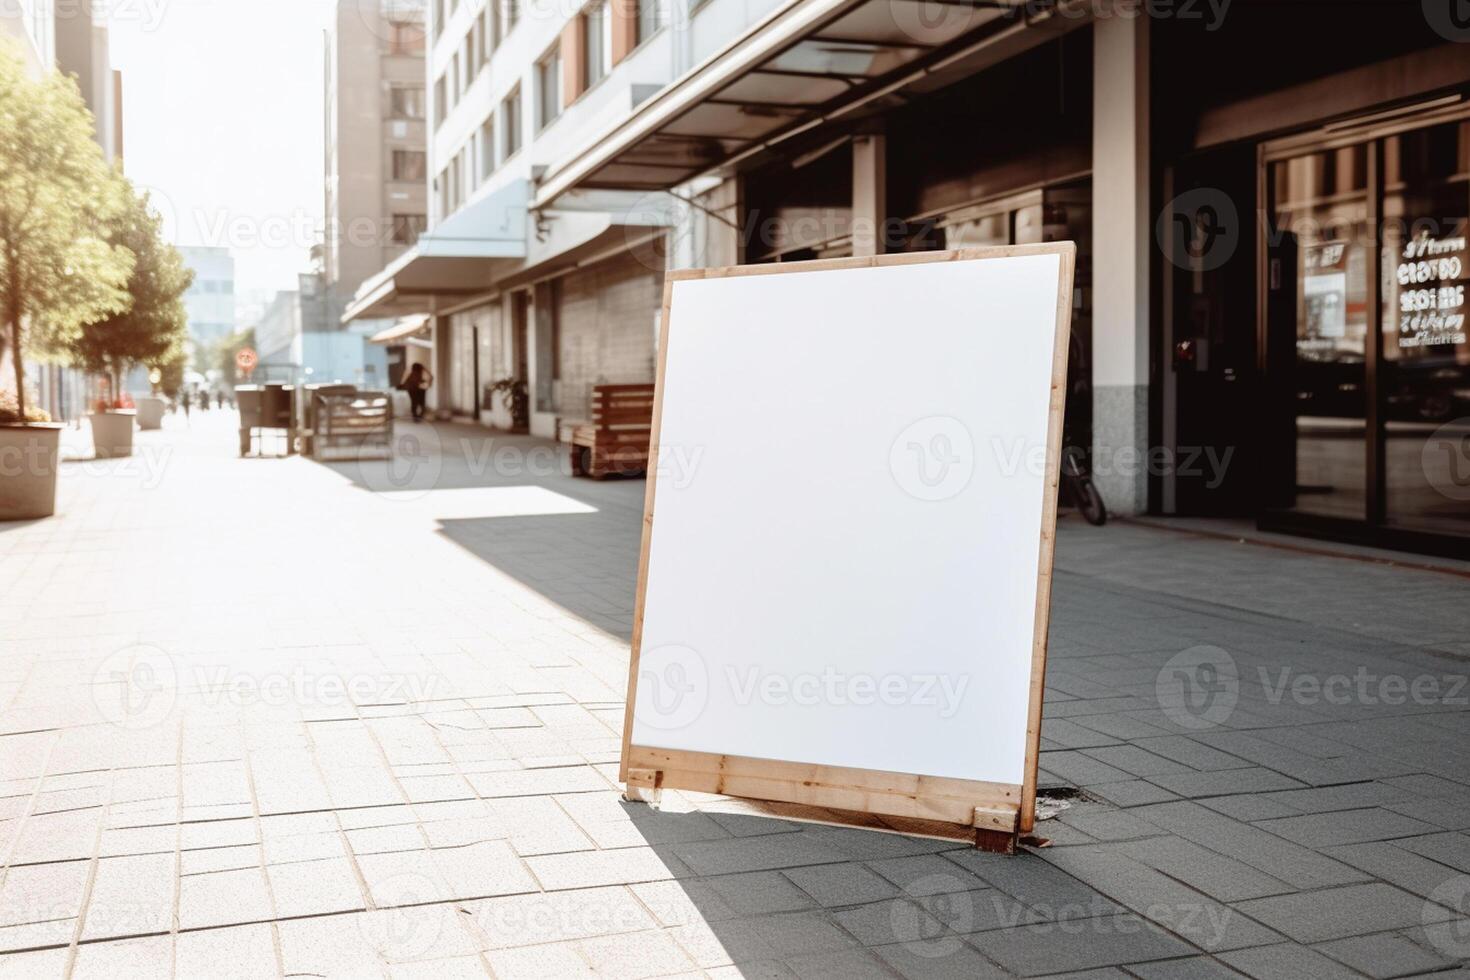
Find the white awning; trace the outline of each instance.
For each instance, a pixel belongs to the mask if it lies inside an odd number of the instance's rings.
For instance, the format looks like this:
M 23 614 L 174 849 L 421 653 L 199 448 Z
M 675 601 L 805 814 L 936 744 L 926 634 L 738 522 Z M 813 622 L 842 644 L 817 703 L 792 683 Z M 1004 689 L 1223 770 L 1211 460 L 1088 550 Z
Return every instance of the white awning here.
M 520 177 L 469 204 L 421 236 L 416 244 L 381 272 L 363 283 L 343 316 L 343 321 L 430 313 L 488 289 L 498 267 L 518 262 L 526 256 L 526 221 L 530 182 Z
M 404 317 L 392 326 L 374 334 L 368 339 L 370 344 L 391 344 L 412 336 L 422 331 L 428 326 L 430 318 L 426 313 Z
M 936 89 L 1089 22 L 1088 0 L 1061 0 L 1049 5 L 1028 4 L 1023 0 L 790 0 L 674 83 L 642 103 L 631 115 L 606 130 L 539 182 L 532 210 L 554 209 L 567 192 L 591 189 L 665 190 L 764 152 L 777 143 L 834 121 L 853 122 L 890 93 Z

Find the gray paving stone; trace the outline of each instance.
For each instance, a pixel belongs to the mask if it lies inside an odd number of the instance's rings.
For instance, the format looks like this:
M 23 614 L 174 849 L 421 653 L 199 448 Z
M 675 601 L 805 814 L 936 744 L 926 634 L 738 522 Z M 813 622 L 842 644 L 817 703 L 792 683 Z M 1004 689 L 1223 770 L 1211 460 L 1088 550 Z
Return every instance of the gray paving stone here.
M 1179 799 L 1177 795 L 1142 779 L 1091 785 L 1087 791 L 1089 795 L 1119 807 L 1133 807 Z
M 1011 975 L 979 954 L 974 948 L 952 936 L 942 936 L 927 944 L 905 943 L 874 947 L 871 951 L 906 980 L 1003 980 Z
M 802 834 L 772 834 L 763 836 L 670 845 L 668 850 L 696 874 L 725 874 L 737 872 L 776 869 L 843 861 L 848 859 L 843 852 L 815 838 Z
M 1210 952 L 1269 944 L 1280 940 L 1280 936 L 1242 913 L 1180 883 L 1153 868 L 1132 860 L 1115 844 L 1052 850 L 1046 853 L 1047 860 L 1076 877 L 1094 884 L 1109 897 L 1199 948 Z
M 1303 784 L 1280 773 L 1260 767 L 1252 767 L 1206 772 L 1189 772 L 1151 776 L 1148 780 L 1177 795 L 1188 798 L 1196 798 L 1243 793 L 1259 793 L 1299 787 Z
M 1187 956 L 1194 951 L 1186 944 L 1134 915 L 1124 914 L 1069 921 L 1065 924 L 1049 923 L 984 932 L 967 938 L 986 957 L 1012 972 L 1026 977 L 1128 963 L 1136 963 Z
M 1317 848 L 1337 845 L 1408 837 L 1417 834 L 1433 833 L 1434 825 L 1376 807 L 1368 809 L 1336 811 L 1261 821 L 1254 825 L 1294 842 Z M 1401 842 L 1401 846 L 1408 846 L 1409 842 Z
M 1455 918 L 1450 911 L 1427 903 L 1403 891 L 1383 883 L 1370 883 L 1238 902 L 1235 907 L 1259 921 L 1268 922 L 1279 931 L 1300 943 L 1315 943 L 1373 932 L 1380 932 Z
M 821 905 L 831 907 L 867 904 L 896 896 L 900 890 L 888 880 L 859 864 L 836 864 L 786 870 L 784 875 Z
M 1380 933 L 1372 936 L 1358 936 L 1324 943 L 1314 947 L 1320 952 L 1362 973 L 1381 980 L 1417 973 L 1426 973 L 1454 965 L 1450 959 L 1401 935 Z
M 1290 886 L 1278 879 L 1245 864 L 1178 837 L 1166 836 L 1124 843 L 1118 850 L 1132 859 L 1164 873 L 1224 903 L 1228 903 L 1294 891 Z
M 1219 980 L 1219 978 L 1237 978 L 1241 975 L 1212 957 L 1196 956 L 1188 958 L 1130 965 L 1129 972 L 1144 980 Z
M 1256 980 L 1346 980 L 1362 977 L 1358 973 L 1312 949 L 1294 945 L 1276 945 L 1222 953 L 1219 958 L 1233 968 Z
M 1310 849 L 1284 840 L 1269 833 L 1213 812 L 1197 804 L 1188 801 L 1141 808 L 1137 811 L 1142 817 L 1175 834 L 1209 849 L 1234 858 L 1299 888 L 1323 887 L 1363 880 L 1366 875 Z

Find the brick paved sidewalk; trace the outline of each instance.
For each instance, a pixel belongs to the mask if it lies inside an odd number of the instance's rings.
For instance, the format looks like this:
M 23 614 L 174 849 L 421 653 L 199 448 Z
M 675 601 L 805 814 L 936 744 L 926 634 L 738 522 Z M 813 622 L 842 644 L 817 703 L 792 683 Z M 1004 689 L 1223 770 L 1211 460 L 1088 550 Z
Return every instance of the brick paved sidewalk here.
M 1059 541 L 1042 781 L 1086 794 L 1039 828 L 1055 846 L 1007 859 L 940 841 L 783 820 L 736 801 L 667 791 L 662 812 L 620 802 L 615 782 L 643 483 L 571 480 L 547 444 L 454 426 L 415 426 L 415 467 L 235 458 L 231 416 L 201 414 L 140 437 L 135 459 L 65 464 L 60 517 L 0 528 L 0 976 L 940 977 L 1465 976 L 1470 947 L 1470 716 L 1466 704 L 1470 579 L 1120 525 L 1099 530 L 1066 520 Z

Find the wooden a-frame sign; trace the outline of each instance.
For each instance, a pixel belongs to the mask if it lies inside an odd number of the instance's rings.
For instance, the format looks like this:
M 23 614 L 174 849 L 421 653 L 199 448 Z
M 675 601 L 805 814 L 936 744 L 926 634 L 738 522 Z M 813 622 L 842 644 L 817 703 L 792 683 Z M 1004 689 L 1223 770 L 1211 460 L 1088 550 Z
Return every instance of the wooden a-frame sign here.
M 650 460 L 620 771 L 630 800 L 672 788 L 973 828 L 977 845 L 1004 850 L 1033 829 L 1075 250 L 1066 242 L 671 272 L 665 279 Z M 938 709 L 920 697 L 926 678 L 951 694 Z

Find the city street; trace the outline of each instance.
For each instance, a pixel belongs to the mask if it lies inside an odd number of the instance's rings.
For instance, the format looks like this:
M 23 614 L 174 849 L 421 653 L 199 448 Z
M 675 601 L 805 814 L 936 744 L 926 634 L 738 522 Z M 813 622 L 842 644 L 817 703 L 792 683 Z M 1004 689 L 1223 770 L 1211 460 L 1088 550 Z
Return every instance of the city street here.
M 659 809 L 622 801 L 617 776 L 645 482 L 572 478 L 556 445 L 468 426 L 401 422 L 398 463 L 237 457 L 233 412 L 194 413 L 138 435 L 133 458 L 64 461 L 55 519 L 0 525 L 0 977 L 197 976 L 951 978 L 1034 976 L 1175 978 L 1470 977 L 1470 635 L 1470 565 L 1400 556 L 1398 565 L 1346 546 L 1230 536 L 1133 522 L 1093 528 L 1068 515 L 1059 527 L 1041 764 L 1046 846 L 1002 857 L 956 841 L 828 825 L 816 811 L 665 790 Z M 69 430 L 63 443 L 84 453 L 88 434 Z

